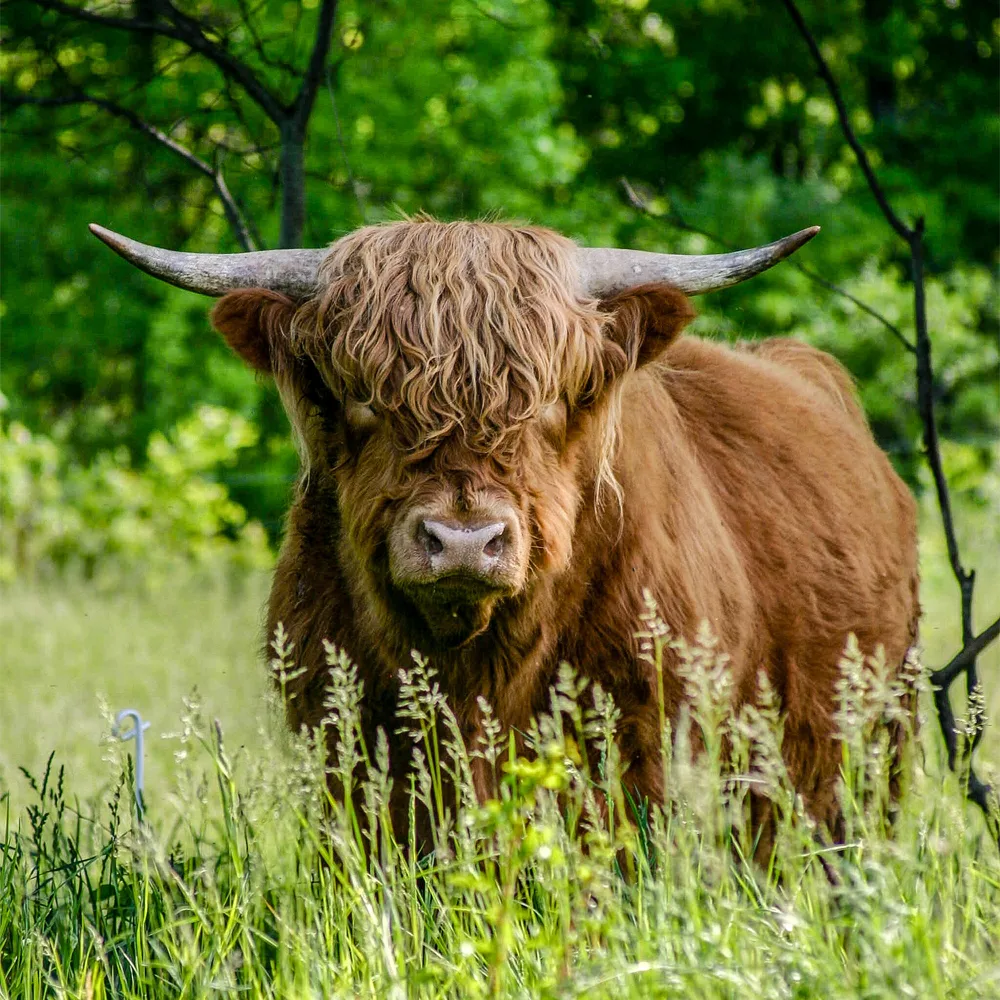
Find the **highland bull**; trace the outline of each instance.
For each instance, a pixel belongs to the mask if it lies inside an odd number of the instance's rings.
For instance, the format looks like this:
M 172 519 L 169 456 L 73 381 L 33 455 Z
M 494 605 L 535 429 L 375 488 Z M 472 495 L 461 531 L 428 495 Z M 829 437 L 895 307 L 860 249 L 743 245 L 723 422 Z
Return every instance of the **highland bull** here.
M 315 726 L 324 714 L 325 639 L 349 653 L 364 684 L 363 723 L 370 746 L 380 726 L 389 737 L 397 830 L 405 828 L 409 744 L 395 734 L 399 676 L 416 648 L 428 656 L 470 743 L 481 728 L 479 697 L 486 698 L 506 730 L 524 730 L 531 716 L 547 707 L 555 671 L 563 660 L 615 697 L 625 785 L 637 800 L 663 801 L 658 690 L 672 720 L 682 707 L 683 684 L 669 653 L 661 684 L 635 637 L 647 587 L 673 633 L 691 638 L 705 619 L 730 658 L 735 706 L 754 698 L 761 670 L 781 701 L 787 770 L 813 816 L 837 833 L 840 754 L 834 723 L 839 659 L 850 632 L 868 653 L 881 646 L 894 672 L 915 640 L 918 616 L 915 508 L 912 498 L 872 438 L 847 373 L 831 356 L 792 339 L 725 345 L 683 336 L 692 295 L 733 284 L 781 260 L 813 235 L 815 228 L 755 250 L 702 258 L 583 248 L 544 228 L 421 219 L 359 229 L 325 249 L 226 255 L 179 254 L 145 246 L 93 226 L 96 235 L 145 271 L 182 287 L 221 297 L 212 321 L 238 356 L 276 380 L 303 464 L 272 586 L 267 628 L 283 624 L 302 672 L 287 709 L 291 726 Z

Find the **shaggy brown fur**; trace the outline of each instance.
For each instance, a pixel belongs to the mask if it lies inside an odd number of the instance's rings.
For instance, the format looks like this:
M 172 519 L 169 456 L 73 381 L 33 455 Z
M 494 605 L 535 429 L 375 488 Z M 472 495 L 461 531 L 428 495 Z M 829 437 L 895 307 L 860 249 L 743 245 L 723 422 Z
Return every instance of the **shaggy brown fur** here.
M 634 638 L 647 587 L 674 633 L 691 637 L 706 618 L 732 660 L 738 702 L 753 698 L 758 670 L 767 671 L 786 716 L 784 749 L 790 774 L 813 816 L 835 830 L 840 749 L 832 733 L 837 665 L 849 631 L 868 652 L 882 644 L 889 664 L 900 665 L 917 634 L 916 507 L 871 436 L 846 373 L 830 356 L 788 339 L 731 348 L 678 335 L 693 313 L 684 295 L 664 286 L 648 286 L 607 302 L 582 301 L 575 291 L 569 242 L 548 231 L 492 224 L 417 221 L 363 229 L 333 245 L 318 298 L 298 308 L 279 296 L 254 290 L 228 294 L 214 311 L 214 323 L 249 364 L 275 372 L 308 469 L 292 508 L 271 595 L 268 629 L 283 623 L 305 672 L 295 683 L 288 719 L 293 726 L 316 725 L 323 714 L 324 638 L 346 649 L 364 682 L 367 737 L 384 727 L 397 780 L 409 770 L 408 750 L 394 732 L 399 672 L 415 647 L 428 653 L 469 740 L 479 732 L 478 695 L 487 698 L 506 727 L 520 727 L 545 706 L 556 666 L 564 659 L 612 693 L 622 713 L 620 737 L 628 784 L 640 795 L 662 802 L 656 679 Z M 525 584 L 496 605 L 486 631 L 457 648 L 435 649 L 421 621 L 392 585 L 386 553 L 388 531 L 409 505 L 446 491 L 458 506 L 486 498 L 512 505 L 532 541 Z M 663 683 L 668 717 L 677 717 L 684 687 L 670 662 Z M 598 502 L 602 482 L 618 493 L 621 505 Z M 404 828 L 403 780 L 396 781 L 398 827 Z

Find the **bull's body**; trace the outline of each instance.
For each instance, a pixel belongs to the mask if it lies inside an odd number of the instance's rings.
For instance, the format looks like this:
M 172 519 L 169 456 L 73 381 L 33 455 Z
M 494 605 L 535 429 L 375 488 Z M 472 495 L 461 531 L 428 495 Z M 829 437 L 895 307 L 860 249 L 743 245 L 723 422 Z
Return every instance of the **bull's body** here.
M 573 556 L 561 573 L 538 575 L 520 595 L 499 607 L 489 630 L 459 650 L 433 653 L 432 662 L 470 741 L 478 735 L 477 695 L 487 698 L 504 726 L 524 729 L 531 714 L 546 709 L 557 666 L 564 659 L 612 694 L 622 714 L 619 727 L 627 787 L 655 802 L 663 797 L 656 679 L 635 638 L 648 587 L 672 632 L 690 639 L 705 619 L 731 658 L 738 701 L 754 697 L 758 671 L 766 671 L 786 715 L 784 749 L 790 776 L 816 818 L 836 828 L 836 783 L 842 758 L 832 722 L 839 660 L 850 632 L 869 653 L 881 643 L 892 668 L 901 664 L 916 635 L 918 614 L 915 504 L 872 438 L 845 372 L 832 357 L 794 341 L 776 340 L 733 349 L 685 337 L 675 342 L 658 363 L 631 375 L 624 395 L 616 472 L 623 494 L 622 511 L 597 507 L 587 493 L 572 514 Z M 410 666 L 415 636 L 359 599 L 341 565 L 334 488 L 315 478 L 292 509 L 270 599 L 269 628 L 282 622 L 306 671 L 289 705 L 292 725 L 316 725 L 324 714 L 322 694 L 328 678 L 323 638 L 343 647 L 357 664 L 365 687 L 365 720 L 369 742 L 381 726 L 391 739 L 393 771 L 401 779 L 409 765 L 409 740 L 394 735 L 400 724 L 394 716 L 399 668 Z M 668 719 L 677 717 L 683 689 L 669 654 L 663 684 Z M 397 794 L 409 784 L 397 779 Z
M 692 313 L 685 295 L 723 287 L 773 264 L 815 234 L 814 228 L 753 251 L 700 259 L 580 248 L 550 230 L 490 223 L 443 223 L 421 219 L 358 230 L 324 250 L 226 256 L 172 254 L 99 231 L 103 239 L 153 274 L 211 295 L 232 287 L 213 312 L 215 325 L 248 364 L 275 377 L 305 465 L 270 595 L 269 632 L 283 625 L 302 671 L 288 691 L 291 724 L 314 726 L 325 716 L 326 639 L 350 654 L 364 685 L 363 722 L 369 747 L 381 727 L 390 741 L 397 829 L 405 827 L 411 744 L 397 734 L 399 677 L 415 649 L 427 654 L 469 742 L 478 738 L 482 697 L 506 731 L 524 731 L 532 714 L 546 708 L 555 672 L 564 659 L 614 697 L 626 786 L 637 799 L 663 800 L 659 688 L 669 720 L 679 714 L 684 687 L 669 649 L 661 682 L 636 640 L 647 588 L 671 632 L 690 641 L 706 619 L 731 663 L 734 703 L 754 698 L 763 671 L 784 712 L 784 753 L 792 781 L 815 817 L 837 832 L 836 785 L 841 757 L 835 726 L 838 662 L 850 632 L 867 654 L 883 646 L 889 671 L 898 671 L 916 635 L 918 612 L 915 511 L 912 499 L 871 436 L 846 373 L 830 356 L 789 340 L 730 348 L 680 337 Z

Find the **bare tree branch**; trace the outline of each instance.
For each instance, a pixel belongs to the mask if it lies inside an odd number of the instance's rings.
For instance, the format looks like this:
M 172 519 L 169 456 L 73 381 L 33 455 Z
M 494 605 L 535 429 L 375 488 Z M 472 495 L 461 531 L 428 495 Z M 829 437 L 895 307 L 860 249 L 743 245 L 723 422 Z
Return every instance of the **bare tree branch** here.
M 908 352 L 915 353 L 915 347 L 896 326 L 880 313 L 866 303 L 811 269 L 794 260 L 787 260 L 785 263 L 797 269 L 815 283 L 845 298 L 885 326 Z M 672 225 L 681 230 L 704 236 L 728 250 L 735 249 L 733 245 L 716 234 L 690 224 L 673 208 L 666 218 Z M 640 211 L 654 218 L 645 201 L 634 188 L 627 178 L 621 177 L 621 184 L 630 203 Z
M 134 18 L 113 16 L 60 0 L 35 0 L 37 6 L 72 20 L 94 24 L 110 29 L 169 38 L 184 44 L 191 53 L 200 55 L 216 65 L 222 73 L 225 90 L 234 83 L 241 87 L 278 129 L 280 144 L 278 173 L 281 196 L 281 223 L 280 246 L 296 246 L 301 239 L 305 223 L 305 138 L 319 88 L 325 77 L 333 39 L 333 32 L 338 6 L 337 0 L 322 0 L 307 64 L 294 100 L 287 106 L 249 65 L 231 51 L 226 42 L 203 21 L 183 11 L 171 0 L 147 0 L 147 15 Z M 252 23 L 250 6 L 243 0 L 239 0 L 238 6 L 256 52 L 265 64 L 274 65 L 265 52 L 263 40 Z M 243 237 L 250 238 L 250 228 L 244 223 L 240 228 Z M 238 102 L 230 101 L 239 117 Z M 217 183 L 221 196 L 225 185 Z M 230 195 L 227 205 L 235 204 Z
M 302 84 L 293 104 L 292 115 L 298 127 L 304 130 L 312 111 L 319 88 L 326 75 L 326 65 L 332 41 L 334 23 L 339 0 L 323 0 L 319 15 L 314 44 Z
M 281 193 L 281 211 L 280 244 L 282 248 L 294 247 L 300 243 L 305 223 L 305 157 L 304 148 L 306 132 L 319 87 L 325 75 L 332 40 L 333 26 L 337 8 L 337 0 L 323 0 L 320 10 L 312 49 L 301 87 L 288 113 L 280 122 L 281 148 L 279 166 Z
M 967 669 L 969 663 L 974 660 L 993 642 L 1000 636 L 1000 617 L 989 626 L 967 643 L 957 655 L 944 667 L 931 673 L 930 680 L 933 685 L 947 688 L 956 677 Z
M 245 0 L 237 0 L 242 20 L 246 26 L 258 57 L 264 64 L 272 68 L 280 70 L 290 75 L 298 75 L 298 69 L 287 61 L 275 59 L 267 53 L 265 40 L 261 37 L 254 23 L 254 16 L 266 5 L 260 1 L 252 11 Z
M 901 238 L 909 242 L 914 232 L 900 220 L 890 205 L 877 179 L 866 152 L 858 140 L 850 123 L 849 116 L 838 85 L 816 41 L 793 0 L 781 0 L 792 18 L 810 50 L 820 75 L 824 81 L 835 105 L 842 130 L 846 139 L 857 159 L 870 189 L 887 221 Z
M 938 673 L 941 683 L 934 695 L 942 731 L 948 752 L 949 766 L 954 770 L 957 764 L 957 739 L 947 686 L 961 673 L 965 672 L 967 692 L 971 698 L 980 691 L 975 658 L 994 636 L 977 645 L 979 638 L 973 635 L 972 603 L 975 573 L 963 568 L 955 529 L 949 489 L 942 463 L 935 410 L 932 352 L 927 320 L 924 274 L 924 218 L 918 218 L 912 227 L 906 225 L 893 210 L 851 125 L 840 89 L 813 35 L 793 0 L 781 0 L 807 45 L 836 107 L 843 134 L 854 152 L 872 194 L 889 225 L 909 246 L 914 294 L 915 358 L 918 410 L 922 425 L 925 456 L 931 471 L 943 526 L 951 569 L 959 585 L 961 600 L 961 650 L 948 666 Z M 991 818 L 990 788 L 977 777 L 970 757 L 982 735 L 982 720 L 974 720 L 976 728 L 967 750 L 969 756 L 966 788 L 968 796 Z M 1000 847 L 1000 820 L 992 826 Z M 964 667 L 952 671 L 951 667 L 960 657 Z
M 110 114 L 126 121 L 134 128 L 165 147 L 212 181 L 235 237 L 244 250 L 250 251 L 258 249 L 243 214 L 228 188 L 221 170 L 203 160 L 165 132 L 143 119 L 133 111 L 112 101 L 81 93 L 59 97 L 41 98 L 20 97 L 6 101 L 10 106 L 29 105 L 52 107 L 62 107 L 88 104 L 100 108 Z
M 473 5 L 481 15 L 510 30 L 518 31 L 527 30 L 529 26 L 525 24 L 520 23 L 510 20 L 483 0 L 472 0 Z

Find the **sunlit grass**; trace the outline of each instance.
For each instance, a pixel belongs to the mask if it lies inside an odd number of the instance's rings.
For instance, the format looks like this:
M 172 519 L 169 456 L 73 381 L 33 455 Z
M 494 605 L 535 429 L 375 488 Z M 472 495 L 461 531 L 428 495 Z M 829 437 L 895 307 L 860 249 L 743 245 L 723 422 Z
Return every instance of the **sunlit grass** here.
M 169 785 L 173 761 L 173 740 L 184 697 L 196 690 L 207 715 L 221 720 L 232 745 L 252 745 L 264 705 L 267 675 L 258 654 L 268 579 L 264 574 L 249 577 L 235 590 L 223 577 L 177 578 L 150 594 L 137 589 L 107 595 L 83 583 L 9 587 L 0 594 L 0 650 L 2 678 L 0 701 L 0 780 L 10 789 L 15 804 L 23 802 L 27 787 L 17 769 L 22 766 L 39 773 L 51 752 L 69 768 L 74 794 L 87 798 L 109 781 L 101 740 L 107 729 L 101 703 L 113 711 L 132 706 L 153 722 L 147 741 L 149 787 Z M 958 595 L 933 511 L 929 507 L 922 539 L 923 662 L 930 668 L 942 665 L 958 650 L 960 635 Z M 1000 531 L 993 511 L 963 510 L 958 518 L 968 562 L 978 569 L 976 592 L 977 628 L 983 628 L 1000 610 Z M 1000 646 L 997 642 L 979 659 L 990 719 L 1000 719 Z M 987 729 L 979 754 L 982 763 L 1000 768 L 1000 729 L 994 724 Z M 963 707 L 960 681 L 954 685 L 956 709 Z
M 1000 860 L 977 810 L 963 802 L 956 779 L 942 772 L 936 722 L 928 718 L 902 813 L 890 837 L 878 809 L 855 807 L 880 766 L 878 755 L 848 761 L 848 847 L 820 850 L 781 778 L 764 729 L 753 729 L 754 774 L 773 780 L 782 811 L 775 868 L 769 872 L 742 860 L 750 846 L 712 753 L 715 708 L 697 699 L 710 753 L 694 762 L 681 749 L 668 756 L 671 808 L 639 824 L 587 825 L 589 795 L 615 796 L 615 771 L 586 777 L 554 719 L 539 729 L 540 763 L 509 762 L 499 802 L 482 809 L 466 789 L 437 838 L 434 855 L 420 863 L 384 835 L 385 788 L 377 773 L 367 798 L 376 847 L 363 849 L 350 816 L 326 799 L 322 759 L 305 744 L 286 738 L 256 653 L 266 580 L 259 576 L 236 588 L 222 580 L 180 579 L 155 593 L 99 594 L 81 583 L 26 587 L 2 595 L 3 693 L 0 703 L 0 829 L 6 829 L 0 877 L 0 997 L 417 996 L 977 997 L 1000 996 Z M 957 649 L 957 602 L 934 536 L 923 545 L 926 660 L 936 666 Z M 108 743 L 103 701 L 113 710 L 134 706 L 154 722 L 147 738 L 147 823 L 138 825 L 126 779 L 129 748 Z M 1000 601 L 997 570 L 976 551 L 982 620 Z M 1000 708 L 1000 658 L 995 650 L 981 660 L 991 716 Z M 447 712 L 431 698 L 420 670 L 413 678 L 416 732 L 422 711 Z M 338 669 L 343 735 L 350 737 L 352 687 Z M 1000 758 L 994 726 L 979 751 L 982 771 Z M 589 720 L 586 739 L 607 739 L 610 717 Z
M 252 740 L 263 706 L 267 678 L 258 654 L 262 641 L 262 614 L 268 579 L 261 573 L 234 589 L 224 578 L 178 576 L 151 594 L 139 588 L 123 592 L 104 594 L 81 582 L 9 587 L 0 596 L 0 642 L 2 646 L 2 692 L 0 699 L 0 778 L 20 804 L 27 788 L 17 769 L 22 766 L 38 774 L 51 752 L 68 769 L 74 796 L 89 797 L 109 782 L 102 741 L 108 730 L 102 704 L 114 712 L 131 706 L 154 723 L 147 735 L 147 780 L 151 788 L 170 786 L 174 746 L 169 734 L 176 732 L 185 697 L 195 691 L 212 716 L 220 718 L 235 744 Z
M 736 772 L 719 770 L 720 725 L 726 725 L 713 653 L 705 640 L 693 651 L 687 676 L 693 710 L 664 745 L 669 807 L 622 823 L 623 796 L 612 753 L 614 707 L 602 698 L 589 716 L 575 708 L 576 681 L 566 673 L 552 699 L 560 713 L 542 718 L 528 737 L 538 757 L 514 760 L 501 745 L 466 749 L 427 668 L 415 663 L 402 701 L 415 744 L 431 761 L 431 731 L 442 734 L 440 764 L 419 777 L 412 795 L 440 816 L 431 853 L 421 858 L 395 844 L 388 832 L 385 752 L 357 743 L 357 691 L 347 662 L 331 654 L 330 726 L 341 748 L 331 766 L 346 783 L 360 754 L 373 761 L 358 812 L 326 797 L 323 756 L 302 740 L 276 745 L 273 730 L 263 726 L 253 747 L 231 749 L 222 729 L 190 702 L 180 723 L 173 781 L 151 790 L 144 822 L 137 821 L 126 774 L 107 794 L 81 808 L 67 802 L 66 778 L 54 768 L 35 778 L 35 802 L 7 832 L 0 874 L 0 991 L 9 996 L 136 997 L 507 997 L 927 997 L 1000 995 L 994 931 L 1000 921 L 1000 858 L 961 800 L 956 785 L 914 768 L 912 789 L 890 837 L 878 799 L 885 754 L 864 749 L 864 727 L 892 707 L 892 691 L 865 685 L 861 660 L 846 663 L 844 724 L 846 845 L 824 848 L 784 782 L 770 711 L 745 713 L 733 734 Z M 775 863 L 767 870 L 745 860 L 753 846 L 740 798 L 748 785 L 740 774 L 767 786 L 778 810 Z M 480 806 L 467 779 L 470 755 L 497 749 L 503 775 L 497 800 Z M 594 742 L 607 765 L 588 775 L 576 747 Z M 597 820 L 597 799 L 619 803 L 613 824 Z M 442 791 L 438 774 L 450 776 L 455 792 Z

